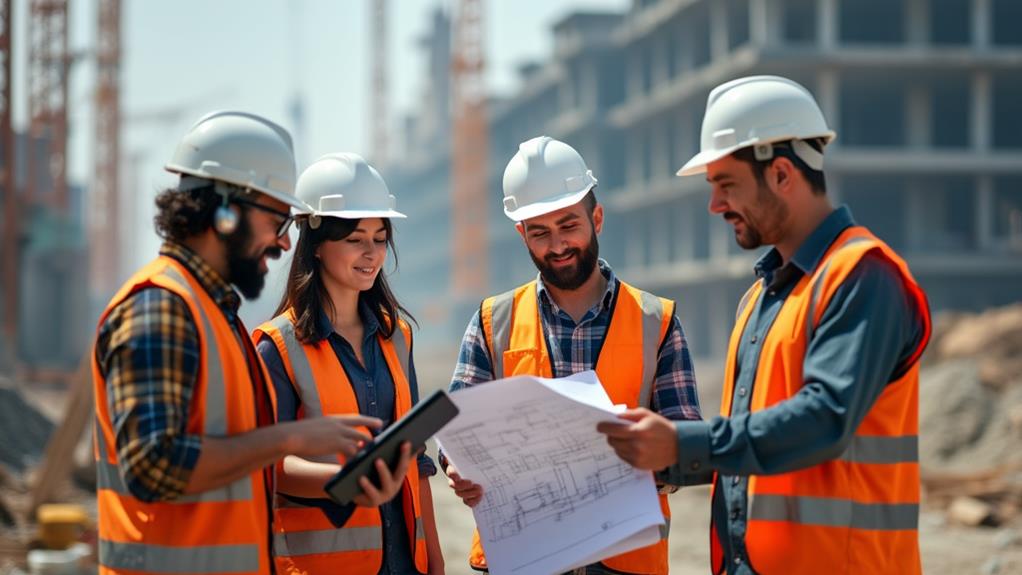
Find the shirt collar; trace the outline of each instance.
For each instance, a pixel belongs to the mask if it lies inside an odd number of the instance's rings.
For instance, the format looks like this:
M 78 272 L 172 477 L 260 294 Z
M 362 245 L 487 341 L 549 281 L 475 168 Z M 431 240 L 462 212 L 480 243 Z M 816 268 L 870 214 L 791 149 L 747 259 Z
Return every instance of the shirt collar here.
M 856 225 L 848 206 L 841 206 L 829 214 L 818 226 L 801 245 L 791 259 L 790 263 L 800 270 L 803 274 L 807 274 L 815 270 L 832 243 L 847 228 Z M 782 266 L 783 259 L 777 248 L 772 248 L 757 261 L 754 267 L 757 276 L 762 278 L 770 276 L 775 271 Z
M 181 263 L 197 280 L 220 308 L 230 312 L 236 315 L 241 302 L 241 298 L 231 285 L 200 256 L 183 244 L 168 240 L 163 243 L 159 251 L 160 255 L 170 257 Z
M 358 303 L 358 312 L 364 328 L 363 340 L 366 340 L 376 335 L 380 328 L 379 321 L 365 302 L 360 299 Z M 320 306 L 320 310 L 317 323 L 315 338 L 317 342 L 328 338 L 335 330 L 324 306 Z
M 598 267 L 601 273 L 607 281 L 606 289 L 598 304 L 600 312 L 610 307 L 617 287 L 618 281 L 612 269 L 606 261 L 601 258 L 598 261 Z M 537 293 L 541 303 L 551 306 L 554 310 L 559 311 L 560 309 L 550 296 L 548 291 L 543 281 L 541 274 L 537 274 Z

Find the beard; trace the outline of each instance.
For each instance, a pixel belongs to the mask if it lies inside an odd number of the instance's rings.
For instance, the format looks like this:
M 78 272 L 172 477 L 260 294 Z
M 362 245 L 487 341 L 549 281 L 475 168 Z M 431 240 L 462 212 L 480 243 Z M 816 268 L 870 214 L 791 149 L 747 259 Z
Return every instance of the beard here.
M 727 222 L 737 218 L 744 223 L 744 232 L 740 234 L 736 227 L 734 231 L 736 242 L 741 248 L 748 250 L 756 249 L 765 244 L 776 244 L 776 231 L 788 217 L 788 207 L 764 183 L 757 186 L 756 203 L 757 213 L 738 214 L 732 211 L 726 212 L 722 215 Z
M 590 277 L 597 266 L 599 249 L 597 235 L 594 229 L 589 244 L 583 249 L 573 248 L 560 253 L 552 253 L 540 259 L 529 249 L 529 254 L 545 283 L 562 290 L 576 290 Z M 559 268 L 555 268 L 552 263 L 552 259 L 570 254 L 575 256 L 575 263 L 571 266 Z
M 279 247 L 273 246 L 260 251 L 253 255 L 251 227 L 247 219 L 243 214 L 236 232 L 226 237 L 228 276 L 227 281 L 235 286 L 245 299 L 252 300 L 258 298 L 265 284 L 265 273 L 259 268 L 263 256 L 270 258 L 279 258 L 283 251 Z

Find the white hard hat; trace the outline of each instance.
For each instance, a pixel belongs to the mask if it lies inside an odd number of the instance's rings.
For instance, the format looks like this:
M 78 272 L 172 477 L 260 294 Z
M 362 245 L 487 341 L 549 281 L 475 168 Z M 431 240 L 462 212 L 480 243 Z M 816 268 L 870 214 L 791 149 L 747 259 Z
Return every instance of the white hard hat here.
M 404 214 L 396 211 L 396 201 L 380 174 L 359 155 L 352 153 L 333 153 L 321 157 L 304 170 L 298 179 L 296 190 L 297 198 L 309 206 L 303 213 L 315 216 L 327 216 L 351 219 L 372 218 L 406 218 Z
M 171 160 L 164 168 L 170 172 L 220 181 L 262 193 L 300 209 L 306 208 L 294 196 L 296 169 L 291 136 L 284 128 L 258 115 L 235 111 L 220 111 L 207 114 L 192 126 L 179 143 Z
M 579 153 L 569 145 L 546 136 L 540 136 L 521 143 L 518 151 L 509 162 L 503 174 L 504 212 L 508 217 L 517 222 L 555 211 L 579 202 L 598 183 Z
M 730 81 L 717 87 L 710 92 L 701 130 L 701 150 L 678 171 L 676 175 L 683 176 L 705 173 L 707 165 L 743 148 L 756 146 L 756 159 L 763 160 L 773 158 L 772 143 L 792 140 L 795 153 L 813 169 L 823 170 L 823 155 L 803 141 L 808 139 L 823 138 L 826 145 L 837 135 L 828 126 L 818 105 L 809 91 L 794 81 L 779 76 L 751 76 Z

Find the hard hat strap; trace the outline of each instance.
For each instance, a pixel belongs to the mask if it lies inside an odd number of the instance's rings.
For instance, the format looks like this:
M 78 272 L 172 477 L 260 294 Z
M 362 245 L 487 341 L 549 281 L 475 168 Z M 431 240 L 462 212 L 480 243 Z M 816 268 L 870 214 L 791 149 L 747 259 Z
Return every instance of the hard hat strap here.
M 824 164 L 824 156 L 805 140 L 795 139 L 785 143 L 777 144 L 768 143 L 756 144 L 753 147 L 754 158 L 758 161 L 763 162 L 772 160 L 775 156 L 774 149 L 778 146 L 784 147 L 790 145 L 793 153 L 810 168 L 816 171 L 822 171 Z
M 806 165 L 816 171 L 822 171 L 824 166 L 824 158 L 823 154 L 812 147 L 809 143 L 804 140 L 794 140 L 790 143 L 794 152 Z

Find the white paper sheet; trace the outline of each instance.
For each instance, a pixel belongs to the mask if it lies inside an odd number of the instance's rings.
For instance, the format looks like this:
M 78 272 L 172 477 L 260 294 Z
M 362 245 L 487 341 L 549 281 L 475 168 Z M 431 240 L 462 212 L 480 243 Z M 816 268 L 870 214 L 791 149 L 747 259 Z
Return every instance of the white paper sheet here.
M 537 575 L 558 573 L 658 541 L 663 520 L 651 472 L 636 470 L 618 458 L 595 427 L 600 421 L 617 421 L 616 410 L 592 371 L 557 380 L 525 376 L 496 381 L 451 394 L 461 413 L 436 436 L 445 453 L 463 476 L 483 486 L 484 496 L 474 513 L 492 575 Z

